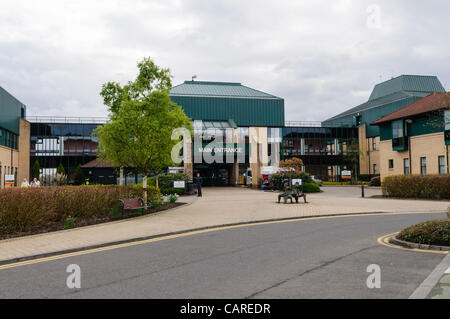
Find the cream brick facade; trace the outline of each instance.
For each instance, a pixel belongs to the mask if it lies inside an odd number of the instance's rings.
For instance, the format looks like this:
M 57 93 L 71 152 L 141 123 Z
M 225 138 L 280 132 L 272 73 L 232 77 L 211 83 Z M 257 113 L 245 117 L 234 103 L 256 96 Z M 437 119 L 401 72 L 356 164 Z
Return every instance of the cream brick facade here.
M 381 163 L 380 168 L 381 178 L 391 175 L 404 175 L 404 159 L 409 159 L 410 171 L 413 174 L 421 174 L 420 157 L 426 157 L 426 164 L 427 174 L 439 174 L 439 167 L 438 156 L 444 156 L 445 160 L 444 160 L 446 172 L 448 174 L 448 159 L 449 153 L 444 141 L 444 133 L 434 133 L 423 135 L 410 137 L 410 141 L 409 150 L 403 151 L 392 151 L 392 140 L 380 141 L 380 153 Z M 393 160 L 394 167 L 389 169 L 389 160 Z
M 371 137 L 367 138 L 366 133 L 366 124 L 362 124 L 358 129 L 358 133 L 360 154 L 360 174 L 380 174 L 380 152 L 379 148 L 380 144 L 380 137 Z M 373 144 L 373 140 L 375 140 L 375 150 Z M 376 171 L 374 166 L 374 165 L 376 165 Z
M 26 178 L 29 182 L 30 158 L 30 123 L 20 118 L 20 134 L 18 140 L 18 150 L 16 150 L 2 146 L 0 146 L 0 163 L 1 171 L 0 182 L 1 188 L 4 188 L 5 175 L 14 175 L 17 168 L 17 185 L 20 186 L 23 179 Z

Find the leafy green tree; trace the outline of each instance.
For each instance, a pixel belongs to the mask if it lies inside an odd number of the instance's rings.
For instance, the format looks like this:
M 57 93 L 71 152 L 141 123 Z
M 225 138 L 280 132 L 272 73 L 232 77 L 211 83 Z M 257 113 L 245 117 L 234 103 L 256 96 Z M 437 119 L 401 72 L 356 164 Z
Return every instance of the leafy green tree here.
M 57 168 L 57 169 L 56 173 L 59 174 L 66 175 L 66 172 L 64 167 L 61 162 Z
M 74 184 L 77 185 L 82 185 L 84 182 L 84 174 L 80 164 L 79 164 L 76 169 L 74 173 Z
M 40 165 L 37 159 L 34 163 L 33 167 L 32 168 L 32 178 L 36 178 L 38 181 L 40 178 Z
M 119 83 L 110 82 L 104 85 L 100 94 L 104 99 L 104 103 L 109 107 L 110 119 L 104 126 L 97 128 L 94 134 L 99 138 L 100 157 L 120 167 L 132 167 L 143 176 L 143 188 L 147 189 L 147 173 L 153 173 L 156 177 L 156 184 L 158 188 L 158 174 L 164 169 L 173 164 L 171 154 L 173 146 L 178 142 L 171 139 L 172 132 L 175 128 L 184 127 L 191 129 L 191 121 L 185 114 L 181 107 L 172 102 L 169 96 L 171 85 L 171 77 L 169 69 L 164 69 L 157 67 L 150 58 L 146 58 L 138 63 L 139 73 L 136 80 L 122 87 Z M 146 191 L 144 193 L 146 201 Z
M 346 165 L 352 172 L 352 184 L 357 183 L 358 178 L 357 180 L 359 169 L 359 162 L 360 156 L 362 153 L 359 148 L 359 144 L 357 138 L 350 140 L 347 145 L 345 152 L 344 151 L 343 161 Z

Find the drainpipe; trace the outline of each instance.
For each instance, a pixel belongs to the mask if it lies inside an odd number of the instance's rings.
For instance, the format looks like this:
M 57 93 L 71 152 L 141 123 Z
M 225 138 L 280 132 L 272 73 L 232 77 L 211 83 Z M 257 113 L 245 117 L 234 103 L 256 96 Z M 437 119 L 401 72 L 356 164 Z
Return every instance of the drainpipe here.
M 371 163 L 370 148 L 370 143 L 368 138 L 367 140 L 367 144 L 368 148 L 367 152 L 368 160 L 368 173 L 370 176 L 371 172 Z
M 412 119 L 406 119 L 405 122 L 407 126 L 405 127 L 407 128 L 406 132 L 408 139 L 408 147 L 409 165 L 409 175 L 412 175 L 412 166 L 411 149 L 411 137 L 409 133 L 410 129 L 410 126 L 413 121 Z
M 447 155 L 447 174 L 450 174 L 449 167 L 449 145 L 446 145 Z

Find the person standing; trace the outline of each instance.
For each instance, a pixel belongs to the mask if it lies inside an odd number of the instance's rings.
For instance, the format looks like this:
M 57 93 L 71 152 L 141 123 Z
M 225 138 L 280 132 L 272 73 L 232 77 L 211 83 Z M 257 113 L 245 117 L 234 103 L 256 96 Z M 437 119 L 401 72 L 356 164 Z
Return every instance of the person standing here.
M 199 172 L 198 174 L 197 172 L 197 175 L 195 179 L 195 182 L 197 187 L 197 191 L 198 197 L 202 197 L 202 179 Z
M 22 183 L 21 186 L 22 187 L 29 187 L 30 186 L 26 178 L 24 178 Z

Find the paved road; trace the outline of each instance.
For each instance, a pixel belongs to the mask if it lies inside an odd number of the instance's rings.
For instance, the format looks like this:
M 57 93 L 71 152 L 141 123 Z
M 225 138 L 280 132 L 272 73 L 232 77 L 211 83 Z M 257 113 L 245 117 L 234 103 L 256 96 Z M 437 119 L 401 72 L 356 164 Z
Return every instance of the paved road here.
M 445 255 L 410 251 L 382 246 L 377 243 L 377 237 L 397 231 L 408 225 L 426 220 L 440 218 L 445 215 L 435 214 L 388 215 L 330 218 L 267 224 L 208 232 L 61 259 L 0 270 L 0 298 L 7 298 L 407 298 L 439 263 Z M 66 267 L 70 264 L 78 264 L 81 268 L 81 289 L 70 290 L 66 285 Z M 366 269 L 369 264 L 381 265 L 381 289 L 368 289 L 366 285 L 367 274 Z
M 143 237 L 218 225 L 293 217 L 368 212 L 411 212 L 446 211 L 450 201 L 439 201 L 360 198 L 361 191 L 359 187 L 323 187 L 323 193 L 308 194 L 307 198 L 309 203 L 292 204 L 286 205 L 276 203 L 277 193 L 269 192 L 263 192 L 259 190 L 225 187 L 223 188 L 205 188 L 203 196 L 189 205 L 182 206 L 177 209 L 126 220 L 107 223 L 68 230 L 23 237 L 0 241 L 0 262 L 12 259 L 92 246 Z M 366 189 L 367 196 L 380 193 L 380 189 Z M 192 197 L 182 197 L 180 201 L 193 201 Z

